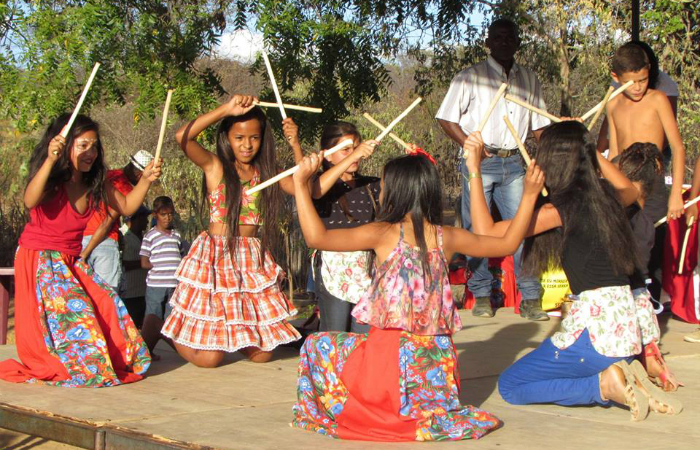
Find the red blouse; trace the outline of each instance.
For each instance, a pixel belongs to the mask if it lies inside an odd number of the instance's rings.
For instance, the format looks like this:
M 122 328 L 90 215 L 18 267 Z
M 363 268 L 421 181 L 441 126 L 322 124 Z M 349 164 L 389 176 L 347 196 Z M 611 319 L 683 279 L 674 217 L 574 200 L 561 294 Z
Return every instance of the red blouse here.
M 74 256 L 79 256 L 82 249 L 81 243 L 84 230 L 94 210 L 90 207 L 82 214 L 78 213 L 71 205 L 64 186 L 60 186 L 52 196 L 30 210 L 30 220 L 25 226 L 19 240 L 19 246 L 34 250 L 54 250 Z

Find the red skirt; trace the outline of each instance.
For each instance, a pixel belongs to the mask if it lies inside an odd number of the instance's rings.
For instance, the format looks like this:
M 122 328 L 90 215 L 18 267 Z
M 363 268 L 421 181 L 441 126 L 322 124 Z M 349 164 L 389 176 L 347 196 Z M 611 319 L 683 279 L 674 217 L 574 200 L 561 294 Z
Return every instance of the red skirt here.
M 74 257 L 54 251 L 39 251 L 19 247 L 15 259 L 15 337 L 18 355 L 21 363 L 14 360 L 0 361 L 0 378 L 12 382 L 38 382 L 67 387 L 96 387 L 111 386 L 140 380 L 150 365 L 151 359 L 146 346 L 120 298 L 93 271 L 88 265 Z
M 499 419 L 487 412 L 475 407 L 461 405 L 459 399 L 459 378 L 456 353 L 450 336 L 421 336 L 398 330 L 383 330 L 372 327 L 369 334 L 341 333 L 316 333 L 307 338 L 300 355 L 297 401 L 294 407 L 294 426 L 338 438 L 347 439 L 381 441 L 416 441 L 477 439 L 502 425 Z

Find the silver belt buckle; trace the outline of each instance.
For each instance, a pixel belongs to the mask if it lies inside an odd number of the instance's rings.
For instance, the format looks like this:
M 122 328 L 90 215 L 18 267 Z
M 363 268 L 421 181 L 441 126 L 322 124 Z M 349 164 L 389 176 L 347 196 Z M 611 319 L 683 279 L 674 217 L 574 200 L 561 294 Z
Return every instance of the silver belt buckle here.
M 499 149 L 498 153 L 497 151 L 497 156 L 502 158 L 506 158 L 510 156 L 510 150 L 503 149 Z

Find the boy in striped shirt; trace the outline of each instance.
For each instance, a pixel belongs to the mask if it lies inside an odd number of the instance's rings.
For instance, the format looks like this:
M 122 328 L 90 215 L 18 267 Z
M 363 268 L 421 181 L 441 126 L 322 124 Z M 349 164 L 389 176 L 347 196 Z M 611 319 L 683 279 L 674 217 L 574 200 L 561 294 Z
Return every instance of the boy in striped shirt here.
M 153 208 L 156 224 L 143 238 L 140 251 L 141 267 L 149 270 L 146 281 L 146 308 L 142 336 L 148 347 L 154 359 L 159 359 L 153 354 L 153 350 L 160 337 L 160 331 L 166 318 L 171 310 L 169 300 L 178 283 L 175 274 L 183 254 L 183 243 L 180 233 L 173 228 L 175 210 L 172 198 L 165 196 L 160 196 L 154 200 Z

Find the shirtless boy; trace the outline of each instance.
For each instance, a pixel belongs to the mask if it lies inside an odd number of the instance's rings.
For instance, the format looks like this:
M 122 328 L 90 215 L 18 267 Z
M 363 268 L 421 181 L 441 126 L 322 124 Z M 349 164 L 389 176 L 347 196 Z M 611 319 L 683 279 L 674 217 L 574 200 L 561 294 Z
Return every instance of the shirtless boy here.
M 624 93 L 609 102 L 606 109 L 610 127 L 609 158 L 611 159 L 618 155 L 621 149 L 627 148 L 635 142 L 652 142 L 659 148 L 663 148 L 666 139 L 671 147 L 673 182 L 668 202 L 667 215 L 668 219 L 680 218 L 683 214 L 683 201 L 681 195 L 684 171 L 685 151 L 671 105 L 666 95 L 659 91 L 648 88 L 650 64 L 647 55 L 639 46 L 629 43 L 618 49 L 612 61 L 612 78 L 622 85 L 630 80 L 634 82 Z

